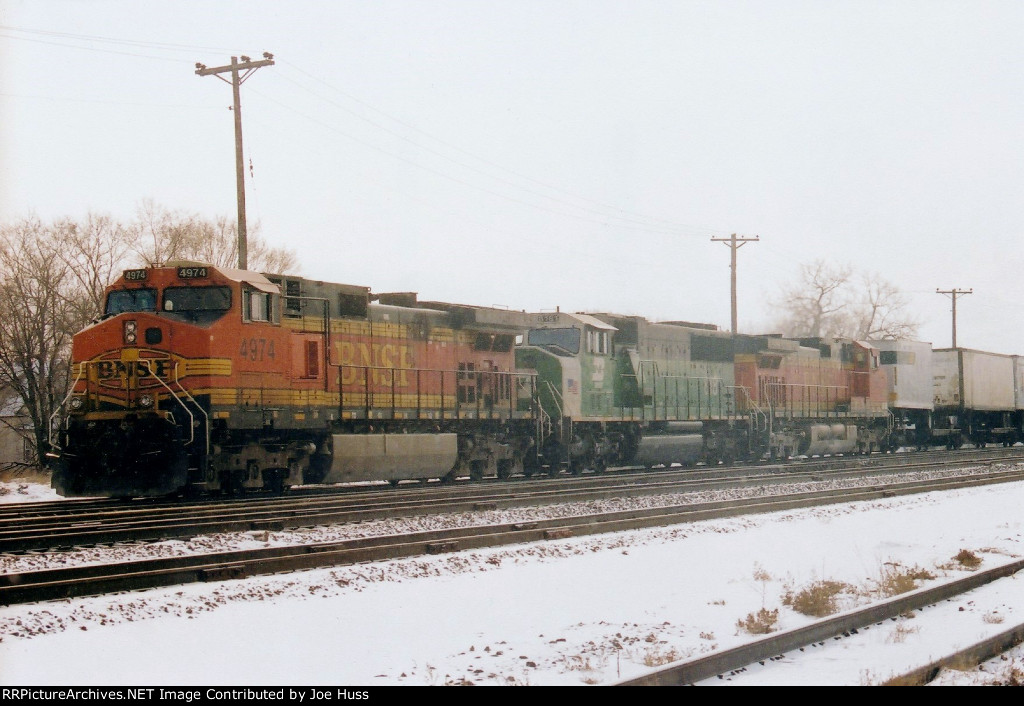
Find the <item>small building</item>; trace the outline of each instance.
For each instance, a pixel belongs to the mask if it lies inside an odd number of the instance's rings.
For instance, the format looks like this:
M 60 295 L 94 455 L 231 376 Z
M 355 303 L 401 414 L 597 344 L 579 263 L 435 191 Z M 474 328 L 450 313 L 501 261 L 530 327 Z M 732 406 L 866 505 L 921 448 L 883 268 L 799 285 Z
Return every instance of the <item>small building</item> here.
M 0 388 L 0 470 L 13 465 L 29 464 L 34 465 L 36 460 L 33 436 L 33 425 L 21 398 L 9 389 Z

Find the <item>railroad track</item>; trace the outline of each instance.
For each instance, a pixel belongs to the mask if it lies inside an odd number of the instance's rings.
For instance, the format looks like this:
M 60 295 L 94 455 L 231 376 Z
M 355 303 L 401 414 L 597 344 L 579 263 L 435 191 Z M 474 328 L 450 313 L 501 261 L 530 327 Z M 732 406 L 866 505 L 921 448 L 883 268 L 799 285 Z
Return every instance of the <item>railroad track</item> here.
M 904 616 L 953 599 L 1024 570 L 1024 558 L 936 586 L 911 592 L 793 630 L 783 632 L 730 649 L 718 651 L 699 658 L 678 662 L 617 684 L 621 686 L 665 686 L 698 685 L 709 680 L 720 679 L 778 659 L 798 651 L 802 652 L 830 641 L 846 638 Z M 969 665 L 975 666 L 1004 652 L 1024 640 L 1024 625 L 1016 625 L 886 681 L 884 685 L 923 685 L 934 679 L 941 668 L 948 667 L 962 669 Z
M 311 526 L 446 513 L 480 511 L 626 497 L 680 493 L 736 487 L 815 481 L 921 470 L 932 470 L 980 462 L 988 464 L 1024 460 L 1024 448 L 941 454 L 908 454 L 822 459 L 808 464 L 704 469 L 671 468 L 653 472 L 560 477 L 513 484 L 498 482 L 403 488 L 344 488 L 328 493 L 322 489 L 281 497 L 258 497 L 198 502 L 172 502 L 149 500 L 130 502 L 77 500 L 0 506 L 0 553 L 50 550 L 103 544 L 189 538 L 203 534 L 250 531 L 279 531 Z
M 1008 470 L 940 479 L 882 483 L 866 487 L 803 492 L 736 500 L 600 513 L 570 517 L 365 538 L 335 542 L 221 552 L 187 556 L 4 574 L 0 575 L 0 603 L 6 605 L 204 581 L 214 581 L 299 570 L 501 546 L 511 544 L 578 537 L 616 531 L 665 526 L 694 521 L 858 501 L 1024 480 L 1024 470 Z

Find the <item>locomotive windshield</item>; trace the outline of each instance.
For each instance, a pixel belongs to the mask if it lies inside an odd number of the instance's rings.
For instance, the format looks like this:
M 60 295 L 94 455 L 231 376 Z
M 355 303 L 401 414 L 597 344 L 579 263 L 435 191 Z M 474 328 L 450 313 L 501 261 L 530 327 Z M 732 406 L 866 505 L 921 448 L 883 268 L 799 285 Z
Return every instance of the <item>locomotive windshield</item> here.
M 105 314 L 111 316 L 127 312 L 156 311 L 157 292 L 154 288 L 141 289 L 119 290 L 110 292 L 106 304 Z
M 577 355 L 580 349 L 581 331 L 576 328 L 550 328 L 548 329 L 531 329 L 528 334 L 528 344 L 549 349 L 559 349 L 552 351 L 556 353 L 560 351 L 566 354 Z
M 164 290 L 163 299 L 163 310 L 170 314 L 182 315 L 189 320 L 198 323 L 209 323 L 217 319 L 231 308 L 231 288 L 226 286 L 210 286 L 206 287 L 169 287 Z

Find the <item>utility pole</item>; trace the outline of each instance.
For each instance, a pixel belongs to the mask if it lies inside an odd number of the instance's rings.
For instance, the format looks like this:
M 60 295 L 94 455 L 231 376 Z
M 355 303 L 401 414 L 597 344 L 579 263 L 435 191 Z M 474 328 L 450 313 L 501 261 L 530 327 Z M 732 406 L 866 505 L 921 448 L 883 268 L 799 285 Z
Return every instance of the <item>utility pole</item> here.
M 711 238 L 712 242 L 722 242 L 728 245 L 731 249 L 731 319 L 732 333 L 735 337 L 738 331 L 737 314 L 737 256 L 736 251 L 741 247 L 748 242 L 759 242 L 759 235 L 752 238 L 742 237 L 739 239 L 735 233 L 729 238 Z
M 252 61 L 248 56 L 242 56 L 239 64 L 238 57 L 232 56 L 230 65 L 208 68 L 204 64 L 196 63 L 196 74 L 200 76 L 213 75 L 232 86 L 235 138 L 235 150 L 237 205 L 238 269 L 247 269 L 247 233 L 245 209 L 244 177 L 240 96 L 240 85 L 256 70 L 261 67 L 274 65 L 273 55 L 264 51 L 263 60 Z M 230 81 L 219 74 L 231 72 Z
M 959 296 L 973 293 L 973 288 L 967 290 L 955 289 L 949 290 L 942 290 L 936 289 L 936 293 L 951 296 L 952 302 L 952 347 L 957 349 L 957 297 Z

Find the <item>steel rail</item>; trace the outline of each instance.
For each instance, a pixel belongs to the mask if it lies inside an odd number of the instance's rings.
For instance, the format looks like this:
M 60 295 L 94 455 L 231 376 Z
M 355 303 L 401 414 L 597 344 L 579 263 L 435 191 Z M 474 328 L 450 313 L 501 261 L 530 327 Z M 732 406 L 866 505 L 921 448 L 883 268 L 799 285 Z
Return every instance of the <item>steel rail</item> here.
M 500 546 L 517 543 L 578 537 L 617 531 L 667 526 L 686 522 L 866 500 L 1024 479 L 1024 470 L 985 478 L 960 478 L 758 498 L 742 502 L 719 502 L 669 508 L 651 508 L 544 520 L 442 530 L 325 543 L 222 552 L 188 556 L 25 572 L 0 575 L 0 604 L 5 605 L 196 582 L 236 578 L 289 571 Z
M 619 682 L 617 686 L 654 686 L 689 685 L 775 658 L 785 653 L 866 628 L 953 597 L 1024 570 L 1024 558 L 936 586 L 918 589 L 872 605 L 818 621 L 794 630 L 783 632 L 733 648 L 712 653 L 696 659 L 677 662 L 637 677 Z M 923 668 L 923 674 L 931 673 L 934 664 Z

